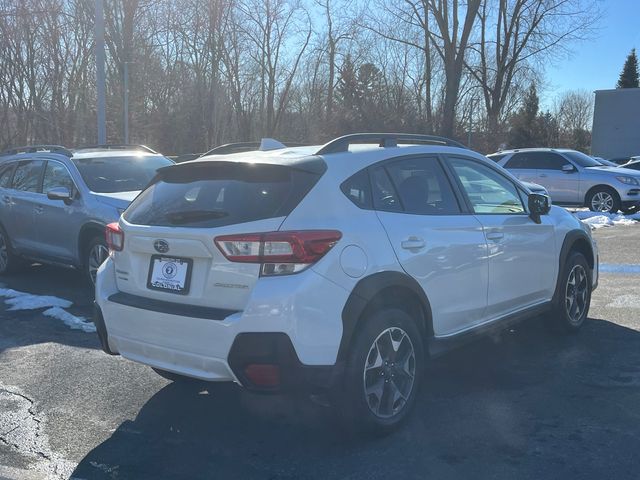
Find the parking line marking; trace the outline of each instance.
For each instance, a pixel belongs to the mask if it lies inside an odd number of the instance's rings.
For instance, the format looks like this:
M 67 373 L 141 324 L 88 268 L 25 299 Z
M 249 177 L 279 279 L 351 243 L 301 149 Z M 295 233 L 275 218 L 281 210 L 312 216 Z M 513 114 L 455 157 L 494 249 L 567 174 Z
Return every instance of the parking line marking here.
M 617 274 L 636 275 L 640 275 L 640 264 L 610 264 L 604 263 L 599 265 L 599 271 L 602 273 L 612 273 Z

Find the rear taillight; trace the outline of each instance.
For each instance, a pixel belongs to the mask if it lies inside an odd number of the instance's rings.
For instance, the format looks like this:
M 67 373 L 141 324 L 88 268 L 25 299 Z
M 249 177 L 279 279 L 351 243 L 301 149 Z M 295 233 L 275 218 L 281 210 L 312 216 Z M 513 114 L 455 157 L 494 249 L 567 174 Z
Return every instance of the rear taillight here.
M 261 274 L 266 276 L 291 274 L 299 272 L 318 261 L 333 247 L 342 236 L 341 232 L 332 230 L 310 230 L 306 231 L 292 231 L 231 235 L 216 237 L 214 241 L 225 257 L 231 262 L 254 263 L 261 264 Z
M 122 251 L 124 244 L 124 233 L 117 222 L 107 224 L 105 233 L 107 245 L 110 251 Z

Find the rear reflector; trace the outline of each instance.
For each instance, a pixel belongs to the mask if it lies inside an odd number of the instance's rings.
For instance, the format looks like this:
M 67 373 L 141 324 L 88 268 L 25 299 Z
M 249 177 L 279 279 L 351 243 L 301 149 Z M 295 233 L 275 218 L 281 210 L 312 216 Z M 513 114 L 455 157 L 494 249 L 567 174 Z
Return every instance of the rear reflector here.
M 278 365 L 270 364 L 251 364 L 246 366 L 244 372 L 246 376 L 254 385 L 262 387 L 275 387 L 280 385 L 280 370 Z
M 110 251 L 122 251 L 124 244 L 124 233 L 117 222 L 107 224 L 105 233 L 107 245 Z
M 226 258 L 231 262 L 254 263 L 262 264 L 261 275 L 279 275 L 296 273 L 315 263 L 327 253 L 337 242 L 342 236 L 341 232 L 332 230 L 308 230 L 306 231 L 290 231 L 219 236 L 214 239 L 215 243 Z

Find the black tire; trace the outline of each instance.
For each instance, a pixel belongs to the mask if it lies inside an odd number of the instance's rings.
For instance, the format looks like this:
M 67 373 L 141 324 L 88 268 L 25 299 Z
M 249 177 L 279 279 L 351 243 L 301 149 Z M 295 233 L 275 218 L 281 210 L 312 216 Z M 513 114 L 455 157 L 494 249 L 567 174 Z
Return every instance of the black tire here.
M 385 434 L 390 432 L 397 427 L 408 417 L 414 404 L 420 386 L 425 360 L 423 340 L 415 321 L 405 311 L 395 308 L 384 308 L 362 319 L 356 336 L 351 345 L 343 378 L 333 395 L 333 402 L 338 409 L 343 426 L 352 432 Z M 392 338 L 399 343 L 395 352 L 386 349 L 391 343 Z M 404 393 L 404 398 L 398 397 L 395 403 L 389 401 L 399 392 Z M 396 363 L 399 354 L 404 358 L 404 366 Z M 367 395 L 365 390 L 368 383 L 371 392 L 377 392 Z M 371 367 L 378 362 L 382 362 L 379 367 Z M 413 358 L 408 348 L 412 346 Z M 389 363 L 385 365 L 385 356 Z M 412 378 L 407 372 L 413 372 Z M 374 352 L 374 342 L 377 346 Z
M 592 278 L 590 268 L 584 255 L 578 252 L 571 252 L 563 268 L 559 281 L 558 297 L 555 302 L 551 314 L 552 324 L 566 332 L 576 332 L 580 329 L 588 315 L 592 290 Z
M 628 215 L 634 214 L 638 212 L 640 209 L 640 207 L 638 206 L 632 206 L 630 207 L 624 207 L 620 208 L 620 210 L 623 214 Z
M 611 213 L 615 213 L 620 209 L 621 205 L 620 197 L 616 191 L 607 187 L 596 187 L 587 194 L 585 201 L 586 206 L 592 211 L 596 212 Z
M 102 236 L 94 236 L 89 242 L 84 249 L 84 257 L 83 266 L 84 274 L 91 287 L 95 287 L 95 273 L 100 264 L 108 257 L 108 249 L 105 238 Z M 97 255 L 103 255 L 102 261 L 101 263 Z
M 15 254 L 10 238 L 2 226 L 0 228 L 0 275 L 9 274 L 18 270 L 26 264 L 20 257 Z

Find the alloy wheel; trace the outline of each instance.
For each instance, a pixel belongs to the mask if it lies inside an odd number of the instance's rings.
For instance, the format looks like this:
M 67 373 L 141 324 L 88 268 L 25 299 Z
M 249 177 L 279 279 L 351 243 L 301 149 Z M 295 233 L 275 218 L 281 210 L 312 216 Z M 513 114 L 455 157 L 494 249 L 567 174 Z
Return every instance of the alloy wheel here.
M 604 212 L 609 212 L 613 207 L 614 203 L 614 199 L 611 193 L 605 191 L 601 191 L 594 194 L 591 200 L 591 206 L 593 211 Z
M 572 268 L 567 281 L 565 299 L 566 312 L 570 322 L 574 325 L 580 324 L 582 316 L 586 308 L 588 288 L 588 277 L 584 268 L 582 265 L 576 265 Z
M 374 415 L 381 418 L 391 418 L 400 412 L 406 404 L 412 392 L 416 370 L 416 358 L 413 344 L 405 331 L 397 327 L 392 327 L 383 331 L 375 340 L 371 346 L 365 362 L 363 375 L 365 396 L 369 408 Z
M 88 271 L 91 281 L 95 285 L 97 270 L 106 259 L 109 253 L 107 247 L 102 244 L 95 244 L 91 249 L 89 253 L 88 262 Z

